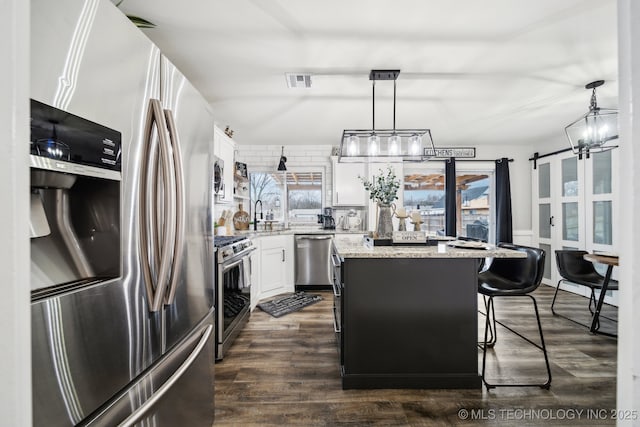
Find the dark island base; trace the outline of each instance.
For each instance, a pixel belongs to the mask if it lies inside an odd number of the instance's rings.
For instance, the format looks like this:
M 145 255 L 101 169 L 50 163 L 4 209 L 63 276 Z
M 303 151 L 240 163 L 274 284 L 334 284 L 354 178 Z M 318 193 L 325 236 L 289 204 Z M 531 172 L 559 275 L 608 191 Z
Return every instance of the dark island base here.
M 343 263 L 344 283 L 342 298 L 341 335 L 343 388 L 420 388 L 429 389 L 454 388 L 479 389 L 482 385 L 478 371 L 477 284 L 478 260 L 473 258 L 392 258 L 372 259 L 348 258 Z
M 371 375 L 359 374 L 351 375 L 342 373 L 342 389 L 431 389 L 475 389 L 480 388 L 482 383 L 481 376 L 477 375 L 411 375 L 407 376 L 394 374 L 386 375 Z

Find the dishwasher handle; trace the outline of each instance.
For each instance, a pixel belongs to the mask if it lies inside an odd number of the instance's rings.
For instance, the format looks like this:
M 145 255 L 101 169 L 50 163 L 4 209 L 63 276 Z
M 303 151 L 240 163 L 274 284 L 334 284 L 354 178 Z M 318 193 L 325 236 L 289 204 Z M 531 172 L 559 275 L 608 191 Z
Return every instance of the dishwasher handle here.
M 326 235 L 310 236 L 305 235 L 303 236 L 296 236 L 296 240 L 325 240 L 330 239 L 334 236 L 330 235 Z

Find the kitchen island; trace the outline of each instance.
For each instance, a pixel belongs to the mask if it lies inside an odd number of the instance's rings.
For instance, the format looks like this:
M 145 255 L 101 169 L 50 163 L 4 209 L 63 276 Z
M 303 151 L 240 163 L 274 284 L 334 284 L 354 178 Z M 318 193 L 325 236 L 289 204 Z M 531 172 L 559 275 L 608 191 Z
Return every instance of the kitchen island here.
M 337 237 L 334 241 L 334 297 L 335 329 L 339 345 L 343 388 L 481 388 L 481 379 L 478 372 L 477 285 L 477 272 L 480 260 L 489 257 L 522 257 L 522 253 L 491 246 L 487 249 L 460 249 L 449 247 L 439 249 L 435 246 L 389 247 L 366 247 L 358 240 Z

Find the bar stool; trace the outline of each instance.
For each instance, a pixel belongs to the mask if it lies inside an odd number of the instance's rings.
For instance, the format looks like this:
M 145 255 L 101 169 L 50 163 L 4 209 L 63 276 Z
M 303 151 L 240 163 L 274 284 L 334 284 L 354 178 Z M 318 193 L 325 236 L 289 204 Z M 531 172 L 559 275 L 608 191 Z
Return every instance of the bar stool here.
M 573 283 L 590 288 L 591 292 L 589 302 L 589 311 L 593 317 L 596 304 L 595 291 L 597 289 L 601 290 L 603 285 L 604 277 L 595 270 L 593 263 L 584 259 L 584 255 L 589 253 L 587 251 L 579 250 L 555 250 L 556 262 L 559 273 L 562 277 L 558 282 L 551 305 L 551 310 L 553 314 L 561 317 L 588 328 L 590 326 L 558 313 L 554 310 L 554 306 L 561 283 L 565 282 L 569 283 Z M 611 279 L 608 286 L 608 290 L 618 290 L 618 281 Z M 617 320 L 601 315 L 602 317 L 615 322 Z
M 537 289 L 543 277 L 545 253 L 542 249 L 506 243 L 499 243 L 498 247 L 519 251 L 526 254 L 526 258 L 494 258 L 489 268 L 478 274 L 478 292 L 489 299 L 486 304 L 486 318 L 483 348 L 482 379 L 488 390 L 500 386 L 538 386 L 544 389 L 549 389 L 551 382 L 551 373 L 538 310 L 536 300 L 530 293 Z M 544 383 L 496 384 L 490 384 L 486 378 L 486 358 L 487 348 L 495 345 L 497 340 L 496 322 L 542 351 L 544 355 L 547 373 L 547 379 Z M 494 299 L 500 297 L 529 297 L 533 303 L 540 337 L 540 344 L 534 342 L 501 322 L 497 322 L 495 316 Z M 488 340 L 488 333 L 492 329 L 492 339 Z

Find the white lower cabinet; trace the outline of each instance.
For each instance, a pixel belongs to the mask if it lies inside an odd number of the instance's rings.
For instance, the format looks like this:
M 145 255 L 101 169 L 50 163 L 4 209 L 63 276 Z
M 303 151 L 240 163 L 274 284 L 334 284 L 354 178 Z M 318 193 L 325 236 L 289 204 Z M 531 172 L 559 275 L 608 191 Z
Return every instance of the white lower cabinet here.
M 259 269 L 260 274 L 257 299 L 260 300 L 274 296 L 283 293 L 294 291 L 294 268 L 293 235 L 279 235 L 277 236 L 265 236 L 259 237 L 260 254 Z

